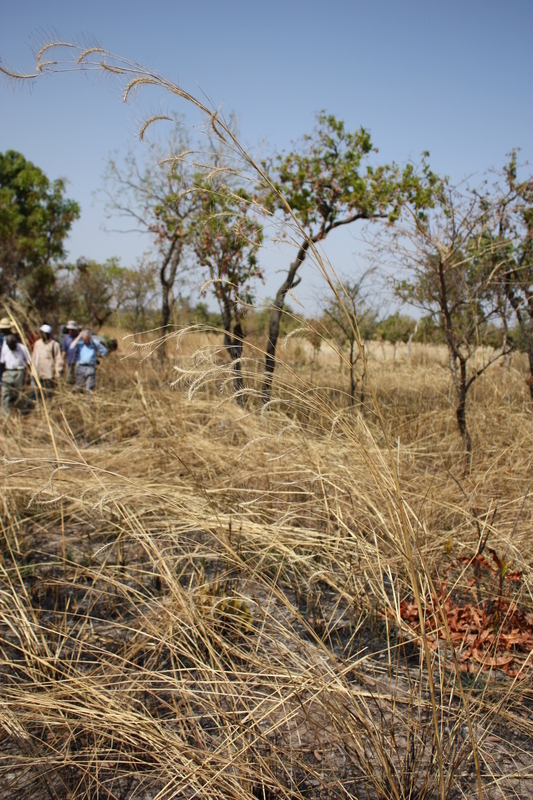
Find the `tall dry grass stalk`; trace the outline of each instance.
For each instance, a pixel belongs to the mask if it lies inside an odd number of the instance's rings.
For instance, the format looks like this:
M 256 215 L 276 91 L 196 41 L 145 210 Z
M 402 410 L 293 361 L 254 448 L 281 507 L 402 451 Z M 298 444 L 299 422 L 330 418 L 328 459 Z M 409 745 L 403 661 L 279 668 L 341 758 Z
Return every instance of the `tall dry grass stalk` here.
M 347 405 L 342 375 L 348 359 L 330 343 L 330 363 L 311 369 L 303 347 L 293 362 L 294 337 L 280 353 L 276 387 L 267 409 L 259 404 L 261 342 L 248 342 L 242 363 L 248 410 L 234 403 L 231 370 L 216 332 L 184 331 L 177 335 L 171 388 L 151 359 L 152 345 L 132 343 L 129 358 L 112 357 L 102 369 L 102 388 L 89 402 L 62 390 L 31 417 L 4 419 L 0 442 L 4 454 L 0 618 L 2 654 L 2 792 L 9 797 L 142 798 L 421 798 L 531 793 L 531 693 L 527 655 L 514 679 L 481 665 L 464 674 L 460 662 L 465 644 L 452 639 L 445 607 L 452 597 L 464 600 L 471 594 L 469 566 L 486 540 L 523 579 L 513 586 L 512 602 L 531 615 L 529 504 L 531 419 L 518 368 L 492 369 L 476 387 L 473 460 L 465 474 L 461 447 L 452 431 L 446 376 L 430 348 L 403 364 L 359 347 L 367 378 L 357 408 Z M 36 74 L 70 68 L 101 71 L 124 81 L 124 99 L 141 86 L 158 86 L 194 105 L 249 176 L 269 179 L 240 144 L 220 114 L 160 76 L 95 47 L 86 50 L 55 42 L 38 52 Z M 311 242 L 314 265 L 342 304 L 336 273 Z M 502 597 L 476 572 L 474 587 L 485 603 L 501 606 Z M 300 241 L 304 234 L 295 217 L 284 239 Z M 61 47 L 74 54 L 74 62 L 46 60 Z M 418 629 L 406 623 L 405 602 L 417 610 Z

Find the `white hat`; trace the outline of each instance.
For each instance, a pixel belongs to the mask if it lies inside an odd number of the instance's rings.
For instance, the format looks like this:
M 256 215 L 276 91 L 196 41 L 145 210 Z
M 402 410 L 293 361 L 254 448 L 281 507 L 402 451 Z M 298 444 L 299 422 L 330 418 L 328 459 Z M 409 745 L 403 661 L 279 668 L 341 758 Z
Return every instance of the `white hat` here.
M 71 320 L 68 320 L 66 327 L 68 331 L 68 329 L 75 330 L 79 330 L 79 327 L 75 321 Z
M 44 324 L 40 327 L 40 331 L 41 331 L 49 335 L 52 333 L 52 329 L 50 325 L 46 324 Z

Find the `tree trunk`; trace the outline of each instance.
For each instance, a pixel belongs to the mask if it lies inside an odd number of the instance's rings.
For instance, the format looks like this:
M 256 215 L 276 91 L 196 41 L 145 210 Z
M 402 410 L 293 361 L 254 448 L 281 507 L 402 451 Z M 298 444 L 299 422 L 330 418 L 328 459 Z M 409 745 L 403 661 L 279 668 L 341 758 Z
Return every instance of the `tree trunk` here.
M 520 313 L 519 324 L 525 339 L 529 366 L 530 374 L 526 382 L 528 384 L 531 398 L 533 401 L 533 333 L 531 329 L 533 321 L 531 319 L 527 325 Z
M 520 304 L 514 293 L 512 288 L 507 281 L 505 287 L 505 292 L 508 299 L 515 312 L 518 323 L 525 340 L 530 371 L 530 375 L 527 381 L 529 388 L 531 397 L 533 400 L 533 335 L 532 326 L 533 320 L 530 319 L 529 324 L 526 323 L 520 308 Z
M 355 381 L 354 358 L 354 346 L 355 342 L 352 338 L 350 341 L 350 405 L 353 406 L 355 405 Z
M 464 449 L 466 454 L 470 454 L 472 449 L 472 444 L 470 435 L 467 428 L 466 419 L 466 396 L 467 392 L 466 371 L 466 360 L 460 357 L 460 365 L 458 386 L 456 387 L 458 399 L 456 410 L 456 417 L 460 433 L 463 439 Z
M 243 331 L 240 322 L 237 322 L 234 327 L 232 336 L 229 332 L 225 332 L 225 343 L 231 356 L 234 375 L 233 380 L 233 386 L 237 403 L 245 409 L 247 403 L 246 397 L 244 393 L 244 384 L 242 376 L 241 360 L 243 349 Z
M 244 384 L 242 376 L 241 360 L 242 356 L 244 335 L 241 324 L 239 320 L 235 322 L 232 333 L 231 327 L 232 325 L 232 312 L 230 300 L 223 291 L 219 288 L 219 298 L 221 302 L 224 327 L 224 345 L 230 357 L 232 363 L 233 375 L 233 387 L 237 403 L 242 407 L 246 407 L 247 401 L 244 392 Z
M 176 237 L 172 242 L 167 254 L 160 269 L 160 281 L 162 292 L 162 334 L 163 338 L 161 347 L 159 349 L 159 357 L 162 364 L 166 356 L 166 336 L 168 332 L 171 312 L 171 295 L 174 285 L 178 268 L 182 253 L 183 243 L 180 237 Z M 169 268 L 167 275 L 167 267 Z
M 533 400 L 533 337 L 530 330 L 526 340 L 527 351 L 530 371 L 530 375 L 526 381 L 529 387 L 531 399 Z
M 270 401 L 273 377 L 276 361 L 275 357 L 280 325 L 282 311 L 286 295 L 297 283 L 297 271 L 305 258 L 311 242 L 306 239 L 301 246 L 298 252 L 297 257 L 291 264 L 285 280 L 278 290 L 274 303 L 270 321 L 269 335 L 266 352 L 262 391 L 262 400 L 263 406 Z
M 171 288 L 165 281 L 161 280 L 162 296 L 161 321 L 162 337 L 162 343 L 158 350 L 159 358 L 162 364 L 165 360 L 166 356 L 166 335 L 168 331 L 171 311 L 170 293 Z
M 448 304 L 448 294 L 443 260 L 440 258 L 438 268 L 440 294 L 439 299 L 440 310 L 444 320 L 444 331 L 449 354 L 450 366 L 457 397 L 456 417 L 460 433 L 462 437 L 465 453 L 470 454 L 472 447 L 471 439 L 468 431 L 466 421 L 466 399 L 467 391 L 472 381 L 467 384 L 466 375 L 466 359 L 455 344 L 454 339 L 454 328 L 452 318 Z M 459 362 L 459 370 L 456 369 Z

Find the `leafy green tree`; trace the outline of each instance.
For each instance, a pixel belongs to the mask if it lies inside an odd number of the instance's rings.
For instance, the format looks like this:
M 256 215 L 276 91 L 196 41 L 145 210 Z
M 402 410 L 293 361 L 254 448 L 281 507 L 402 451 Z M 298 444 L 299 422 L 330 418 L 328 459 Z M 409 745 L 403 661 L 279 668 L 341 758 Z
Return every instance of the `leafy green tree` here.
M 416 326 L 415 320 L 406 315 L 401 315 L 398 311 L 393 314 L 388 316 L 380 322 L 377 328 L 377 334 L 385 341 L 395 344 L 399 342 L 407 343 L 414 331 Z
M 78 203 L 65 197 L 65 181 L 61 179 L 50 181 L 38 166 L 26 160 L 22 154 L 10 150 L 0 154 L 0 295 L 11 298 L 24 296 L 32 302 L 42 315 L 52 312 L 57 299 L 55 287 L 57 265 L 65 254 L 64 243 L 73 223 L 80 215 Z
M 74 316 L 99 330 L 107 321 L 125 305 L 130 288 L 131 274 L 134 271 L 120 266 L 117 258 L 111 258 L 102 263 L 82 258 L 77 261 L 75 265 L 69 266 L 65 269 L 65 275 L 60 285 L 63 310 L 66 316 Z
M 291 222 L 295 217 L 304 233 L 296 255 L 275 297 L 267 346 L 262 394 L 265 404 L 270 399 L 280 321 L 286 295 L 299 281 L 298 271 L 313 244 L 323 241 L 334 229 L 360 221 L 385 220 L 392 222 L 398 217 L 402 203 L 412 201 L 417 209 L 431 202 L 431 174 L 428 169 L 425 185 L 420 182 L 411 164 L 402 173 L 394 164 L 373 167 L 368 161 L 373 148 L 369 132 L 363 128 L 351 133 L 347 131 L 343 121 L 323 112 L 318 116 L 315 134 L 304 137 L 302 148 L 276 157 L 273 162 L 264 164 L 264 169 L 271 177 L 275 190 L 263 187 L 266 192 L 265 205 Z
M 410 342 L 414 334 L 416 327 L 416 321 L 407 315 L 402 315 L 398 312 L 393 313 L 381 321 L 377 327 L 376 333 L 384 341 L 390 342 L 394 347 L 394 359 L 396 359 L 396 353 L 397 347 L 400 342 L 406 343 Z
M 199 204 L 192 235 L 192 246 L 200 265 L 207 268 L 211 287 L 220 307 L 224 330 L 224 343 L 234 369 L 234 390 L 239 403 L 245 406 L 246 400 L 242 376 L 241 361 L 244 337 L 243 320 L 247 310 L 252 304 L 251 281 L 262 277 L 257 256 L 263 237 L 262 226 L 249 212 L 250 208 L 249 201 L 242 189 L 237 188 L 231 189 L 226 183 L 210 184 L 197 178 L 197 196 Z
M 176 310 L 174 316 L 176 322 L 181 328 L 193 324 L 214 328 L 223 329 L 223 326 L 221 314 L 217 311 L 210 309 L 208 303 L 203 300 L 193 303 L 190 296 L 181 296 L 176 304 Z
M 425 344 L 444 344 L 445 340 L 441 329 L 436 323 L 432 315 L 427 315 L 420 318 L 416 324 L 411 341 L 413 341 Z

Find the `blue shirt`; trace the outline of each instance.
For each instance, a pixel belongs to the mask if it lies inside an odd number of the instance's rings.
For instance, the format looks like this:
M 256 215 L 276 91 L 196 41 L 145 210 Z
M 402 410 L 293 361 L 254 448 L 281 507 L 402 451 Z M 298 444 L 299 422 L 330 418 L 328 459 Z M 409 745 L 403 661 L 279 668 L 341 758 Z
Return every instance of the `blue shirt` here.
M 108 351 L 100 342 L 92 339 L 88 345 L 81 338 L 74 348 L 69 348 L 75 353 L 76 357 L 75 364 L 82 366 L 96 366 L 97 362 L 97 356 L 99 355 L 103 357 L 107 355 Z
M 66 359 L 67 365 L 72 365 L 76 363 L 76 358 L 77 356 L 76 349 L 69 349 L 72 343 L 76 337 L 69 334 L 67 334 L 63 342 L 62 347 L 62 352 L 66 353 Z

